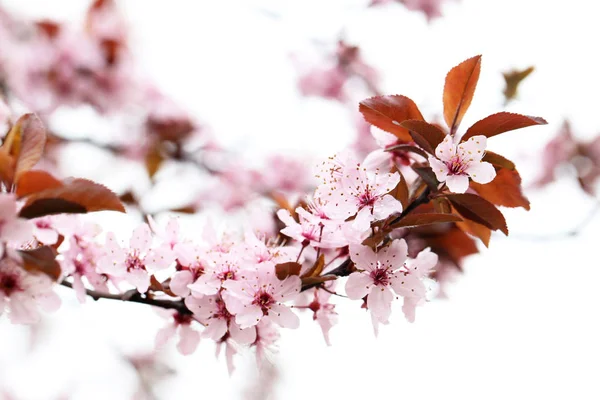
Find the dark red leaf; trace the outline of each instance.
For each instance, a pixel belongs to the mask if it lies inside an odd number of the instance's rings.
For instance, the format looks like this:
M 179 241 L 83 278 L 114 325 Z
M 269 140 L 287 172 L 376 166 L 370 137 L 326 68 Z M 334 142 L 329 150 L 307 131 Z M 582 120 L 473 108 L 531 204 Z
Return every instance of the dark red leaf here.
M 455 133 L 463 117 L 471 103 L 477 83 L 479 78 L 481 66 L 481 54 L 463 62 L 450 70 L 446 77 L 443 96 L 444 112 L 444 118 L 449 128 L 451 135 Z
M 495 166 L 511 170 L 515 169 L 515 164 L 511 161 L 498 154 L 488 151 L 486 151 L 482 161 L 488 162 Z
M 407 97 L 400 95 L 392 95 L 388 96 L 378 96 L 367 99 L 360 102 L 359 109 L 366 121 L 384 130 L 393 134 L 399 139 L 405 142 L 411 142 L 412 139 L 407 129 L 399 125 L 406 120 L 423 120 L 423 117 L 415 103 Z
M 283 280 L 289 276 L 294 275 L 299 275 L 302 265 L 296 262 L 285 262 L 287 263 L 282 263 L 275 265 L 275 272 L 278 279 Z
M 521 185 L 521 178 L 517 170 L 501 169 L 497 170 L 496 176 L 492 182 L 483 185 L 471 181 L 471 187 L 478 192 L 480 196 L 494 204 L 507 207 L 521 207 L 529 211 L 530 207 L 529 200 L 523 195 Z
M 462 140 L 466 140 L 472 136 L 483 135 L 489 138 L 505 132 L 522 128 L 535 125 L 544 125 L 548 123 L 543 118 L 523 115 L 506 112 L 501 112 L 489 116 L 477 122 L 470 127 L 462 138 Z
M 54 280 L 57 281 L 61 274 L 61 269 L 59 264 L 56 260 L 56 255 L 57 253 L 55 249 L 49 246 L 43 246 L 38 248 L 29 250 L 17 250 L 21 257 L 22 258 L 24 267 L 27 271 L 35 273 L 44 273 Z
M 499 230 L 508 235 L 508 230 L 504 216 L 493 204 L 481 197 L 474 194 L 466 193 L 464 194 L 447 194 L 443 195 L 451 202 L 454 207 L 463 217 L 485 226 L 493 230 Z
M 434 154 L 436 148 L 444 139 L 446 135 L 441 129 L 434 125 L 421 120 L 408 120 L 401 123 L 402 126 L 409 129 L 411 136 L 418 145 L 431 154 Z
M 23 173 L 20 178 L 17 185 L 16 193 L 18 197 L 23 197 L 48 189 L 52 189 L 62 187 L 63 183 L 48 173 L 40 170 L 31 170 Z
M 20 216 L 24 218 L 34 218 L 46 215 L 65 213 L 82 213 L 107 210 L 126 212 L 117 195 L 104 186 L 85 179 L 75 179 L 66 183 L 61 187 L 44 190 L 28 196 L 25 204 L 21 210 Z
M 458 216 L 453 214 L 435 213 L 427 213 L 423 214 L 410 214 L 404 217 L 399 221 L 393 225 L 393 228 L 406 227 L 412 227 L 440 223 L 457 222 L 463 220 Z

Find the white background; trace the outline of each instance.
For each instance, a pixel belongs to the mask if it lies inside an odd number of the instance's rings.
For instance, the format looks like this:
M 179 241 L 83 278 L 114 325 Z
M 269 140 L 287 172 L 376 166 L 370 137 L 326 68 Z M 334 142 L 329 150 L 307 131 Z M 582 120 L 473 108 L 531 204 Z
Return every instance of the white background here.
M 423 16 L 396 5 L 366 10 L 363 1 L 319 0 L 251 0 L 247 1 L 125 0 L 121 3 L 132 26 L 137 51 L 149 75 L 166 91 L 209 124 L 221 142 L 234 149 L 244 149 L 246 156 L 277 151 L 329 154 L 353 141 L 352 122 L 343 106 L 322 100 L 301 98 L 295 88 L 296 74 L 289 53 L 309 46 L 309 41 L 333 42 L 342 30 L 349 41 L 362 46 L 366 60 L 383 72 L 385 93 L 401 93 L 414 99 L 428 117 L 441 114 L 441 92 L 446 71 L 468 57 L 483 53 L 483 69 L 473 103 L 463 125 L 502 109 L 502 70 L 535 65 L 537 70 L 523 84 L 519 98 L 507 110 L 546 117 L 550 125 L 509 133 L 489 141 L 489 148 L 518 162 L 525 179 L 535 176 L 539 151 L 567 117 L 580 137 L 590 137 L 599 132 L 600 61 L 597 56 L 598 12 L 591 1 L 467 0 L 446 5 L 443 18 L 427 24 Z M 529 192 L 533 211 L 507 210 L 513 238 L 493 237 L 490 249 L 468 260 L 465 273 L 452 288 L 448 300 L 438 300 L 418 310 L 417 321 L 409 325 L 396 308 L 390 326 L 383 327 L 379 337 L 374 339 L 368 315 L 353 304 L 339 303 L 340 323 L 332 331 L 332 347 L 326 347 L 317 327 L 306 314 L 298 331 L 284 331 L 278 355 L 273 358 L 279 376 L 273 399 L 333 398 L 490 399 L 600 399 L 600 346 L 597 239 L 598 223 L 593 221 L 577 238 L 530 241 L 530 234 L 543 236 L 572 229 L 587 216 L 595 202 L 584 196 L 566 174 L 557 184 L 543 191 Z M 70 293 L 64 291 L 65 305 L 56 315 L 48 317 L 43 341 L 26 357 L 28 331 L 0 319 L 0 386 L 24 399 L 49 399 L 60 393 L 72 393 L 75 399 L 128 399 L 134 390 L 134 376 L 113 349 L 140 353 L 151 348 L 155 330 L 163 323 L 149 310 L 138 306 L 100 302 L 79 307 Z M 212 344 L 205 340 L 196 355 L 185 358 L 170 350 L 168 362 L 178 370 L 178 376 L 158 388 L 163 399 L 245 399 L 258 376 L 251 354 L 238 360 L 238 371 L 229 378 L 223 360 L 215 361 Z M 81 17 L 86 1 L 11 0 L 2 3 L 24 15 L 76 20 Z

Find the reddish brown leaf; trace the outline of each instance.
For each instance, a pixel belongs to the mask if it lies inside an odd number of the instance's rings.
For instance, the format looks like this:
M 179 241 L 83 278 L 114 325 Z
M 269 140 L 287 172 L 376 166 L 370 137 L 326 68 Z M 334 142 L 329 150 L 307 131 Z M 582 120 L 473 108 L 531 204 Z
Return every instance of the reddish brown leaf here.
M 149 148 L 146 154 L 145 159 L 145 166 L 149 177 L 153 178 L 160 168 L 164 160 L 160 147 L 160 143 L 156 143 Z
M 503 75 L 506 85 L 503 93 L 505 97 L 505 103 L 507 103 L 511 100 L 515 98 L 517 94 L 518 88 L 521 82 L 534 71 L 534 67 L 532 66 L 523 70 L 513 70 L 508 72 L 504 72 Z
M 283 280 L 289 276 L 294 275 L 299 275 L 302 265 L 296 262 L 285 262 L 287 263 L 282 263 L 275 265 L 275 272 L 278 279 Z
M 360 102 L 359 109 L 366 121 L 384 130 L 393 134 L 401 140 L 405 142 L 411 142 L 412 140 L 408 130 L 400 125 L 404 120 L 423 120 L 423 117 L 415 103 L 407 97 L 399 95 L 393 95 L 389 96 L 378 96 L 367 99 Z
M 502 133 L 534 125 L 544 125 L 548 123 L 543 118 L 506 112 L 502 112 L 493 114 L 473 124 L 466 132 L 462 139 L 465 140 L 473 136 L 479 135 L 483 135 L 489 138 Z
M 411 136 L 418 145 L 431 154 L 433 154 L 436 148 L 444 139 L 446 135 L 441 129 L 434 125 L 420 120 L 408 120 L 401 123 L 401 126 L 409 129 Z
M 485 246 L 489 248 L 489 243 L 491 236 L 491 230 L 488 228 L 482 225 L 469 220 L 463 220 L 465 221 L 455 223 L 462 231 L 480 239 Z
M 82 213 L 107 210 L 126 212 L 117 195 L 104 186 L 85 179 L 75 179 L 66 183 L 61 187 L 44 190 L 28 196 L 25 204 L 20 212 L 20 216 L 24 218 L 34 218 L 46 215 L 65 213 Z
M 23 173 L 20 178 L 17 185 L 16 193 L 18 197 L 23 197 L 48 189 L 52 189 L 62 187 L 63 183 L 48 173 L 40 170 L 31 170 Z
M 431 167 L 422 165 L 413 165 L 412 168 L 423 180 L 431 189 L 436 190 L 439 184 L 435 175 Z
M 420 148 L 416 146 L 408 144 L 401 144 L 393 146 L 392 146 L 385 149 L 385 151 L 399 151 L 412 152 L 421 156 L 424 158 L 428 157 L 426 152 L 425 152 Z
M 441 223 L 456 222 L 463 220 L 458 216 L 453 214 L 433 213 L 428 213 L 426 214 L 410 214 L 406 216 L 401 219 L 397 223 L 393 224 L 393 228 L 406 227 L 411 227 Z
M 529 200 L 523 195 L 521 185 L 521 178 L 517 170 L 502 169 L 497 170 L 496 176 L 492 182 L 484 185 L 473 182 L 471 182 L 471 187 L 479 193 L 479 195 L 493 204 L 508 207 L 521 207 L 529 211 L 530 207 Z
M 478 249 L 474 239 L 457 227 L 452 227 L 452 228 L 440 235 L 430 237 L 426 239 L 427 244 L 431 246 L 433 252 L 442 256 L 448 257 L 455 265 L 459 266 L 463 257 L 478 253 Z
M 325 276 L 306 277 L 301 279 L 302 281 L 302 287 L 303 289 L 307 287 L 312 287 L 325 282 L 327 281 L 336 280 L 337 278 L 336 276 L 332 275 L 323 275 Z
M 437 213 L 448 214 L 452 213 L 451 205 L 448 199 L 442 198 L 443 197 L 439 197 L 434 199 L 433 200 L 433 205 L 434 209 Z
M 444 112 L 444 118 L 449 128 L 451 135 L 455 133 L 463 117 L 471 103 L 477 83 L 479 78 L 481 66 L 481 54 L 463 62 L 450 70 L 446 77 L 443 96 Z
M 42 157 L 46 140 L 46 134 L 45 129 L 40 119 L 35 114 L 24 114 L 15 124 L 9 135 L 16 135 L 10 141 L 12 145 L 10 153 L 16 158 L 15 173 L 15 180 L 18 180 L 20 176 L 26 171 L 30 170 Z
M 508 236 L 508 230 L 504 216 L 492 203 L 477 195 L 466 193 L 464 194 L 445 194 L 445 197 L 448 198 L 454 207 L 463 217 L 485 226 L 493 230 L 500 230 Z
M 325 264 L 325 261 L 324 254 L 321 254 L 314 264 L 306 273 L 302 275 L 302 278 L 311 277 L 315 277 L 319 276 L 322 272 Z
M 23 261 L 24 267 L 27 271 L 35 273 L 44 273 L 54 280 L 57 281 L 61 274 L 61 269 L 59 264 L 56 260 L 56 250 L 49 246 L 43 246 L 38 248 L 29 250 L 17 250 Z
M 515 169 L 515 164 L 511 161 L 498 154 L 488 151 L 486 151 L 482 161 L 488 162 L 492 164 L 497 167 L 505 168 L 511 170 Z

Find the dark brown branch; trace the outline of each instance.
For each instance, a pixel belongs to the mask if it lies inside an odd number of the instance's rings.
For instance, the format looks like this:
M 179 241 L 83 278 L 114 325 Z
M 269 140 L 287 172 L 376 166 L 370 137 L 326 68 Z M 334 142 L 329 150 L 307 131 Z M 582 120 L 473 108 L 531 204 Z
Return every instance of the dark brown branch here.
M 155 299 L 144 294 L 139 293 L 137 290 L 131 290 L 121 294 L 112 294 L 89 289 L 86 289 L 86 294 L 96 300 L 102 299 L 115 300 L 149 305 L 166 309 L 173 309 L 177 311 L 181 314 L 191 314 L 191 311 L 187 308 L 182 300 L 173 300 Z M 72 283 L 63 280 L 60 285 L 73 289 Z

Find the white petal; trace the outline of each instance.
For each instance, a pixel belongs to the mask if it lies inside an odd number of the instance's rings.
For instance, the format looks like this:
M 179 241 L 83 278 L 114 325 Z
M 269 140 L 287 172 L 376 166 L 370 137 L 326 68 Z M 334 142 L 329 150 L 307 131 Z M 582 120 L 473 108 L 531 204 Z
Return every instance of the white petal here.
M 429 162 L 432 169 L 436 177 L 439 182 L 443 182 L 446 181 L 448 173 L 448 168 L 446 164 L 434 157 L 430 156 L 429 158 Z
M 363 207 L 358 213 L 355 218 L 352 225 L 353 229 L 360 231 L 364 231 L 370 229 L 370 223 L 374 220 L 374 216 L 370 207 Z
M 275 300 L 281 302 L 285 302 L 290 300 L 297 296 L 300 291 L 302 285 L 301 280 L 298 276 L 290 276 L 285 279 L 281 281 L 276 280 L 275 287 L 273 292 L 273 296 Z
M 443 161 L 449 161 L 456 153 L 456 147 L 453 139 L 451 135 L 447 135 L 441 143 L 437 146 L 435 150 L 435 154 L 437 158 Z
M 487 138 L 482 135 L 478 135 L 470 138 L 466 141 L 459 144 L 457 148 L 457 152 L 462 160 L 473 162 L 480 161 L 484 154 L 485 149 L 487 145 Z
M 216 341 L 222 338 L 226 334 L 227 330 L 227 321 L 223 319 L 219 318 L 210 318 L 206 323 L 206 328 L 203 332 L 202 336 L 210 338 Z
M 191 272 L 186 270 L 182 270 L 174 273 L 169 284 L 169 288 L 175 295 L 183 297 L 190 295 L 190 290 L 187 286 L 193 282 L 193 276 Z
M 400 240 L 395 240 L 388 246 L 381 249 L 377 254 L 377 260 L 381 263 L 383 267 L 392 267 L 392 271 L 402 267 L 408 256 L 408 249 L 406 241 L 403 239 L 398 239 Z
M 397 142 L 397 137 L 394 135 L 379 128 L 375 126 L 371 126 L 370 131 L 378 146 L 383 147 L 383 148 L 393 144 Z
M 388 168 L 389 170 L 392 154 L 389 152 L 387 152 L 382 149 L 378 149 L 373 151 L 367 155 L 363 162 L 363 166 L 364 166 L 368 169 L 376 169 L 378 168 L 383 169 Z
M 346 293 L 349 298 L 353 300 L 358 300 L 364 298 L 368 293 L 373 284 L 373 281 L 367 274 L 358 272 L 353 272 L 348 278 L 345 288 Z
M 448 175 L 446 179 L 446 184 L 451 192 L 456 193 L 465 193 L 469 186 L 469 179 L 467 175 Z
M 401 213 L 403 209 L 401 201 L 396 200 L 392 195 L 385 195 L 375 203 L 373 213 L 376 220 L 380 220 L 386 218 L 394 213 Z
M 144 293 L 147 292 L 150 285 L 150 278 L 149 274 L 145 271 L 141 269 L 134 269 L 127 273 L 125 277 L 126 277 L 127 282 L 135 286 L 140 293 Z
M 141 253 L 145 253 L 151 246 L 152 236 L 150 229 L 147 224 L 144 223 L 134 230 L 131 237 L 130 242 L 130 247 L 135 250 Z
M 490 182 L 494 179 L 496 175 L 496 171 L 492 164 L 485 162 L 479 162 L 470 164 L 466 171 L 469 175 L 473 181 L 482 184 L 486 184 Z
M 250 327 L 245 329 L 241 329 L 237 323 L 232 320 L 229 324 L 229 331 L 232 339 L 236 342 L 243 345 L 248 345 L 254 343 L 256 340 L 256 327 Z

